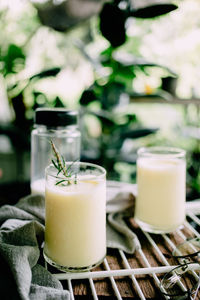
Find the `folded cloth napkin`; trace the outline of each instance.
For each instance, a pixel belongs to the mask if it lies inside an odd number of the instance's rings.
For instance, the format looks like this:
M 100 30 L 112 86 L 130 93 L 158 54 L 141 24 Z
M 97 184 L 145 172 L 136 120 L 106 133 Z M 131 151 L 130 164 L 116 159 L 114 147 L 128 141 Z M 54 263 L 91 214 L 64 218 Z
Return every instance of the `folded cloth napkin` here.
M 45 210 L 44 197 L 37 195 L 29 195 L 18 202 L 15 206 L 5 205 L 0 208 L 0 259 L 1 263 L 0 276 L 0 294 L 3 295 L 3 299 L 15 300 L 19 299 L 28 300 L 43 300 L 70 299 L 69 291 L 63 290 L 61 283 L 48 271 L 44 267 L 39 264 L 40 251 L 44 236 L 44 224 Z M 126 187 L 112 184 L 108 182 L 107 205 L 107 247 L 116 248 L 126 251 L 128 253 L 132 253 L 141 246 L 136 236 L 128 227 L 124 218 L 133 216 L 134 192 L 132 185 Z M 127 192 L 127 187 L 130 190 Z
M 136 185 L 129 184 L 112 181 L 108 181 L 107 184 L 108 188 L 107 189 L 107 206 L 106 204 L 107 216 L 106 230 L 107 236 L 107 247 L 120 249 L 128 253 L 133 253 L 141 247 L 140 243 L 136 235 L 127 225 L 125 219 L 128 218 L 133 217 L 134 214 L 135 196 L 137 194 Z
M 41 196 L 27 196 L 19 201 L 17 205 L 15 206 L 6 205 L 0 208 L 0 224 L 2 224 L 0 228 L 0 255 L 3 266 L 0 271 L 0 293 L 4 299 L 15 300 L 19 299 L 28 300 L 44 300 L 42 299 L 55 300 L 70 299 L 70 295 L 68 291 L 64 291 L 61 284 L 54 276 L 38 263 L 40 255 L 40 249 L 44 236 L 44 198 Z M 5 278 L 5 272 L 7 276 Z

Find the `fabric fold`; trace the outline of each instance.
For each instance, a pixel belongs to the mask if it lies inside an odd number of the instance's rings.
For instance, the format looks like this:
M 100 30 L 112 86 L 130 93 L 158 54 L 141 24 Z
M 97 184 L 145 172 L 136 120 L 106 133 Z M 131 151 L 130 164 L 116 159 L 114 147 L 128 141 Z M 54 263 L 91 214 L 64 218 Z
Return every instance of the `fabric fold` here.
M 70 299 L 70 295 L 68 291 L 64 291 L 60 282 L 48 271 L 44 267 L 39 265 L 38 262 L 40 256 L 41 246 L 44 239 L 44 198 L 40 196 L 29 196 L 20 200 L 16 206 L 5 205 L 0 210 L 0 223 L 2 223 L 0 230 L 0 255 L 8 267 L 13 277 L 16 284 L 16 292 L 12 291 L 12 295 L 14 293 L 13 299 L 32 300 L 47 299 L 51 300 Z M 7 291 L 3 299 L 12 299 L 10 296 L 10 291 Z
M 136 235 L 127 225 L 126 220 L 134 216 L 135 200 L 135 195 L 137 194 L 136 185 L 125 183 L 116 182 L 108 181 L 107 198 L 107 204 L 106 208 L 107 212 L 107 222 L 106 226 L 107 234 L 107 247 L 112 248 L 116 248 L 124 251 L 127 253 L 131 254 L 140 249 L 141 245 Z

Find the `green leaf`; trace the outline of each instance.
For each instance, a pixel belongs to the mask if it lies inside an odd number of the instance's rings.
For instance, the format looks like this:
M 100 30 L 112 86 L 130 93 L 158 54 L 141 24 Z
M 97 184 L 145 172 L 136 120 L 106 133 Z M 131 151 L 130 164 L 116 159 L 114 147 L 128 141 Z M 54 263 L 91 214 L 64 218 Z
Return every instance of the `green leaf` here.
M 166 3 L 159 3 L 161 4 L 148 5 L 145 7 L 140 7 L 142 8 L 135 9 L 131 12 L 131 16 L 135 17 L 136 18 L 141 18 L 145 19 L 148 18 L 152 18 L 160 16 L 168 13 L 178 8 L 178 6 L 174 4 Z
M 139 128 L 141 129 L 136 129 L 128 130 L 124 132 L 121 133 L 121 137 L 122 139 L 131 138 L 138 138 L 143 137 L 156 132 L 159 129 L 155 128 Z
M 78 161 L 78 159 L 74 161 L 69 165 L 69 167 L 67 168 L 67 172 L 68 174 L 70 170 L 74 164 L 74 163 Z M 69 174 L 69 177 L 71 177 L 71 174 Z M 76 177 L 76 174 L 75 175 Z
M 56 156 L 57 164 L 52 158 L 52 162 L 54 166 L 58 171 L 57 175 L 61 172 L 62 172 L 65 178 L 67 178 L 67 179 L 63 179 L 57 182 L 56 185 L 57 185 L 65 181 L 67 181 L 69 185 L 70 183 L 69 179 L 71 176 L 71 174 L 68 174 L 68 170 L 66 169 L 66 165 L 64 157 L 60 154 L 52 140 L 50 141 L 51 145 L 55 158 Z M 71 167 L 74 162 L 69 166 Z
M 59 169 L 59 165 L 56 165 L 55 161 L 53 159 L 52 162 L 55 168 L 58 170 L 57 174 L 58 176 L 61 171 L 62 171 L 60 167 Z
M 53 159 L 51 160 L 55 168 L 57 168 L 57 166 L 54 160 Z
M 63 155 L 61 155 L 63 165 L 65 168 L 65 160 Z
M 54 185 L 58 185 L 62 183 L 67 181 L 68 185 L 69 183 L 70 182 L 66 179 L 62 179 L 64 180 L 61 180 L 55 183 L 57 184 Z
M 125 26 L 126 16 L 125 12 L 120 9 L 116 3 L 112 2 L 114 3 L 105 3 L 102 10 L 100 14 L 100 29 L 102 34 L 110 43 L 114 48 L 119 46 L 126 42 L 126 30 Z
M 21 48 L 14 44 L 10 44 L 7 50 L 7 51 L 6 55 L 1 58 L 4 62 L 4 70 L 5 74 L 14 73 L 18 72 L 17 71 L 17 69 L 22 69 L 24 65 L 25 61 L 25 56 L 23 52 L 22 48 Z
M 97 111 L 87 111 L 87 113 L 95 116 L 99 119 L 101 123 L 109 127 L 115 126 L 115 122 L 113 118 L 112 117 L 112 116 L 108 111 L 104 110 L 101 110 Z
M 96 99 L 96 96 L 93 89 L 91 88 L 89 89 L 88 89 L 83 92 L 79 101 L 81 105 L 87 105 L 93 101 L 97 100 Z
M 47 78 L 45 77 L 55 76 L 60 72 L 61 68 L 60 67 L 56 67 L 54 68 L 50 68 L 52 69 L 45 70 L 30 77 L 30 81 L 31 80 L 38 77 L 39 78 Z

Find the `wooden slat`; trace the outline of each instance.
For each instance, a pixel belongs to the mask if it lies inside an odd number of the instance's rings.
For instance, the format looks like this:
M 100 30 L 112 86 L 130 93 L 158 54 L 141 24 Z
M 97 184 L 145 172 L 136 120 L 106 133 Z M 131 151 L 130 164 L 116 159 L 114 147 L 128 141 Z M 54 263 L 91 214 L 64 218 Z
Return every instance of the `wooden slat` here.
M 141 242 L 143 252 L 152 267 L 164 266 L 165 264 L 160 256 L 149 242 L 144 234 L 136 224 L 133 219 L 129 219 L 127 222 L 137 235 Z M 151 275 L 136 275 L 135 277 L 146 299 L 161 299 L 161 296 L 159 288 Z M 114 278 L 122 299 L 140 299 L 136 288 L 132 281 L 131 277 L 121 277 L 123 276 Z M 93 280 L 97 295 L 99 299 L 116 299 L 111 283 L 109 278 L 101 278 Z M 85 299 L 86 296 L 89 299 L 93 299 L 90 287 L 89 280 L 72 280 L 73 289 L 74 291 L 75 299 Z M 159 235 L 151 235 L 154 241 L 170 265 L 175 265 L 178 263 L 171 257 L 170 257 L 172 249 L 163 236 Z M 111 270 L 116 270 L 125 268 L 120 252 L 116 249 L 108 249 L 107 258 L 108 263 Z M 131 268 L 144 268 L 146 266 L 139 252 L 136 252 L 132 255 L 125 255 Z M 176 245 L 184 240 L 176 233 L 165 235 Z M 192 237 L 195 235 L 184 227 L 181 231 L 187 237 Z M 93 270 L 94 271 L 105 270 L 105 266 L 102 263 L 100 266 Z M 158 274 L 158 279 L 164 275 Z

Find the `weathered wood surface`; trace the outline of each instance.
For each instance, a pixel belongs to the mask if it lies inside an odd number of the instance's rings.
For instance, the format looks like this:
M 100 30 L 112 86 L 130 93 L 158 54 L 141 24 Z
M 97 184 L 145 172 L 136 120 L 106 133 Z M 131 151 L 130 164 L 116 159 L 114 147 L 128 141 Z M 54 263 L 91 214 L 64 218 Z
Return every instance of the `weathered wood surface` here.
M 136 233 L 140 240 L 144 254 L 152 267 L 163 266 L 165 265 L 160 257 L 148 241 L 144 234 L 131 218 L 128 223 L 132 229 Z M 146 299 L 163 299 L 158 287 L 153 278 L 152 275 L 137 275 L 136 278 L 139 285 Z M 131 278 L 129 277 L 116 277 L 114 278 L 121 296 L 124 299 L 140 299 L 140 298 Z M 117 299 L 113 290 L 111 282 L 109 278 L 101 278 L 97 279 L 94 279 L 94 283 L 98 299 Z M 71 280 L 75 299 L 93 299 L 91 290 L 89 280 L 86 279 L 82 280 Z M 107 258 L 108 263 L 111 270 L 125 269 L 122 259 L 118 250 L 112 249 L 108 249 Z M 154 241 L 164 255 L 167 254 L 171 256 L 172 250 L 161 235 L 152 235 Z M 140 268 L 147 267 L 138 252 L 136 252 L 132 255 L 126 255 L 131 268 Z M 176 233 L 166 235 L 177 245 L 184 241 L 183 239 Z M 189 238 L 194 236 L 194 234 L 184 227 L 181 231 Z M 172 258 L 167 258 L 170 265 L 175 265 L 178 263 Z M 93 271 L 101 270 L 105 270 L 104 264 L 102 264 Z M 66 283 L 62 281 L 64 288 L 68 288 Z M 157 274 L 160 279 L 164 274 Z M 200 299 L 200 295 L 198 297 L 197 299 Z

